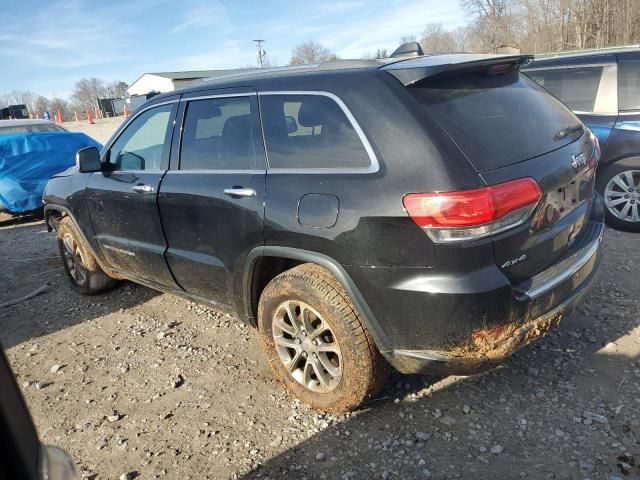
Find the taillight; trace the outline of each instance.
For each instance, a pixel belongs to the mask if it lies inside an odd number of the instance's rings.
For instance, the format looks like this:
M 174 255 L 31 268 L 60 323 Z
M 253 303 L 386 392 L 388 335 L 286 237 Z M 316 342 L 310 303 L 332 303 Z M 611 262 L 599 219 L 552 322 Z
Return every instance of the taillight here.
M 486 237 L 521 224 L 529 217 L 537 205 L 543 193 L 534 179 L 527 177 L 474 190 L 436 193 L 411 193 L 404 196 L 403 201 L 404 206 L 410 216 L 417 225 L 424 229 L 433 241 L 438 243 L 455 242 L 470 240 Z

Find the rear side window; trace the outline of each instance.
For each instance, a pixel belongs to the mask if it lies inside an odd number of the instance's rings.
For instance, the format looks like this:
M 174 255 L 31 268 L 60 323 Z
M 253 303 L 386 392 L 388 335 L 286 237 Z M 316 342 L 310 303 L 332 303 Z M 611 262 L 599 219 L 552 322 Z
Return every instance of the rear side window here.
M 245 170 L 258 168 L 258 157 L 256 146 L 260 135 L 259 131 L 256 96 L 219 98 L 190 101 L 186 108 L 180 160 L 180 170 Z
M 491 75 L 481 72 L 428 80 L 409 89 L 426 110 L 427 114 L 445 130 L 463 151 L 478 170 L 485 171 L 519 162 L 552 151 L 575 140 L 575 136 L 569 135 L 558 141 L 556 135 L 559 130 L 580 122 L 565 106 L 531 80 L 515 71 L 503 74 Z
M 350 120 L 340 106 L 331 98 L 323 95 L 309 94 L 266 94 L 261 97 L 261 111 L 269 164 L 270 168 L 294 168 L 298 169 L 319 168 L 365 168 L 370 166 L 371 161 L 363 143 Z
M 619 106 L 620 110 L 636 110 L 640 109 L 640 61 L 623 61 L 618 64 L 618 79 L 619 85 L 618 89 L 619 99 Z
M 593 112 L 603 70 L 603 66 L 590 66 L 586 67 L 580 67 L 561 69 L 538 70 L 527 72 L 528 75 L 559 99 L 573 111 L 586 112 Z

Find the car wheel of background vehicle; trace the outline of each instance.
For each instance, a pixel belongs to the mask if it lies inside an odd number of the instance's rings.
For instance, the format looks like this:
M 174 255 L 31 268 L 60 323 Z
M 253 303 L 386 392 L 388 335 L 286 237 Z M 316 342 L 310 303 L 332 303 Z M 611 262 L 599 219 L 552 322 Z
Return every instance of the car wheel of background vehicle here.
M 258 311 L 258 322 L 264 348 L 275 375 L 295 396 L 312 407 L 325 411 L 351 411 L 376 394 L 384 384 L 389 372 L 389 366 L 377 349 L 347 294 L 339 283 L 326 269 L 314 264 L 303 264 L 279 275 L 268 284 L 261 295 Z
M 617 229 L 635 232 L 640 232 L 640 159 L 626 159 L 606 167 L 599 175 L 597 182 L 597 188 L 604 198 L 607 224 Z
M 64 217 L 60 222 L 58 229 L 58 245 L 64 268 L 69 278 L 72 288 L 79 293 L 89 295 L 96 294 L 114 287 L 118 281 L 106 275 L 99 266 L 97 262 L 69 217 Z

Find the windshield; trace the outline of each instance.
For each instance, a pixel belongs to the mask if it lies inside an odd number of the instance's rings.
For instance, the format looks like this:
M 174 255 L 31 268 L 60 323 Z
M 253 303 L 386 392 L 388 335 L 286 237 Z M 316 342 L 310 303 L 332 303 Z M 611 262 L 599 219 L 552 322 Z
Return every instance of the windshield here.
M 479 171 L 486 171 L 515 163 L 550 152 L 576 140 L 581 135 L 577 129 L 573 135 L 558 136 L 558 132 L 581 123 L 578 119 L 554 97 L 525 76 L 514 71 L 506 74 L 492 75 L 482 72 L 439 78 L 425 81 L 409 89 L 425 108 L 430 116 L 449 134 Z
M 64 128 L 52 123 L 44 123 L 40 124 L 28 124 L 18 125 L 4 126 L 0 126 L 0 135 L 6 135 L 23 133 L 44 132 L 67 132 Z

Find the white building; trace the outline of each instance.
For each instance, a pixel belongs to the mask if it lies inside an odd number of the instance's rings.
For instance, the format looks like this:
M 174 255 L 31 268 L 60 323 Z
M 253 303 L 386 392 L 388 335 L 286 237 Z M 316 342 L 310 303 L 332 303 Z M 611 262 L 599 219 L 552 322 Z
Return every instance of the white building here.
M 138 95 L 144 95 L 153 91 L 164 93 L 185 87 L 195 82 L 201 81 L 206 78 L 212 77 L 229 75 L 253 70 L 254 69 L 231 69 L 227 70 L 209 70 L 193 71 L 171 72 L 145 73 L 130 85 L 126 92 L 131 96 Z

